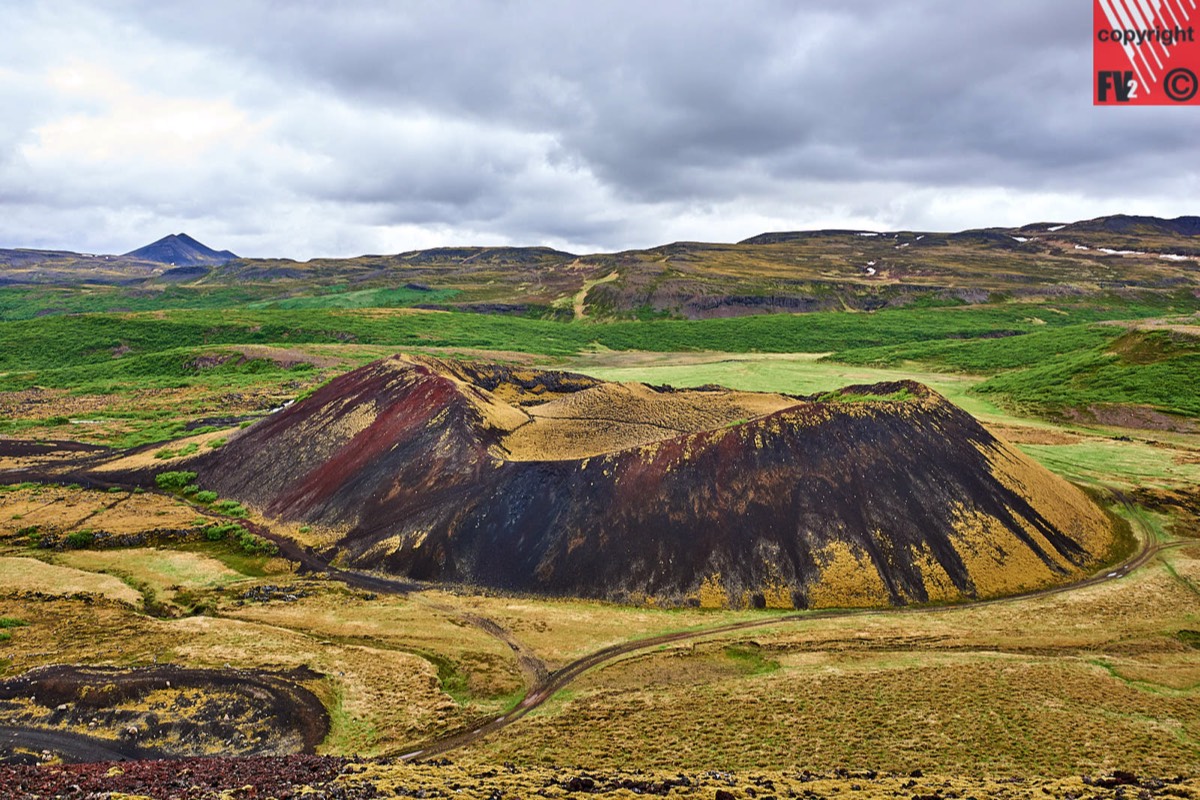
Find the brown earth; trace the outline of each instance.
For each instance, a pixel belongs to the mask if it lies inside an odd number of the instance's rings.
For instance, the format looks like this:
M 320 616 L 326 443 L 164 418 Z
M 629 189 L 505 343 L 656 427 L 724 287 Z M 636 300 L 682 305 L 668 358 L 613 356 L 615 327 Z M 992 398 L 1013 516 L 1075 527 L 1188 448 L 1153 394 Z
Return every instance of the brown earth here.
M 1008 775 L 991 777 L 845 770 L 824 773 L 805 770 L 801 756 L 795 768 L 787 770 L 661 772 L 596 770 L 580 767 L 525 767 L 444 761 L 419 765 L 328 757 L 295 756 L 280 758 L 209 759 L 42 766 L 0 767 L 0 785 L 7 786 L 13 800 L 54 797 L 209 800 L 237 797 L 359 800 L 381 797 L 607 797 L 674 796 L 724 800 L 782 797 L 822 798 L 844 796 L 872 800 L 897 797 L 926 798 L 983 797 L 1025 800 L 1050 797 L 1101 798 L 1148 797 L 1193 797 L 1200 791 L 1200 781 L 1193 777 L 1154 776 L 1121 770 L 1056 779 Z
M 385 570 L 414 580 L 458 583 L 521 592 L 674 605 L 800 607 L 898 605 L 1009 594 L 1079 579 L 1114 555 L 1113 524 L 1085 495 L 1019 453 L 939 395 L 913 382 L 846 388 L 834 401 L 736 392 L 713 387 L 691 390 L 611 384 L 577 375 L 399 355 L 347 373 L 297 404 L 242 432 L 218 450 L 181 462 L 200 473 L 200 483 L 284 523 L 313 526 L 311 538 L 350 566 Z

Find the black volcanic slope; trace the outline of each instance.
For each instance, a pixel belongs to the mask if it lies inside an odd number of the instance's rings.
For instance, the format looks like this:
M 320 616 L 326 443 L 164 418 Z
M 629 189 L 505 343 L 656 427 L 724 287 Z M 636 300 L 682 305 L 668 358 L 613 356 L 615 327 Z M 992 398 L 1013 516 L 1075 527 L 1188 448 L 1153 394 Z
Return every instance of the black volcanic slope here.
M 139 259 L 178 266 L 221 265 L 238 257 L 230 251 L 215 251 L 184 233 L 180 233 L 167 236 L 151 244 L 127 253 L 124 257 Z
M 836 403 L 708 388 L 686 391 L 602 382 L 582 376 L 396 356 L 343 375 L 310 397 L 236 435 L 225 446 L 192 462 L 204 486 L 249 503 L 269 516 L 313 527 L 307 542 L 337 553 L 346 563 L 428 581 L 446 581 L 523 592 L 669 604 L 793 607 L 879 605 L 970 598 L 1020 591 L 1080 577 L 1106 558 L 1112 545 L 1110 522 L 1083 494 L 987 432 L 972 417 L 921 385 L 910 382 L 847 388 Z

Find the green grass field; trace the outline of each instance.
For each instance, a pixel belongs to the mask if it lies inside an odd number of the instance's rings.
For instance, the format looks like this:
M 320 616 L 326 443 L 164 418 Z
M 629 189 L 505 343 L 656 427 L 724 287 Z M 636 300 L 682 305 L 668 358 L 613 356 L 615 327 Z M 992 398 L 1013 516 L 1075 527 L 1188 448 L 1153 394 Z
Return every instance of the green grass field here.
M 1161 306 L 1080 304 L 1075 306 L 1014 303 L 938 308 L 904 308 L 867 314 L 834 312 L 693 321 L 567 322 L 520 317 L 357 306 L 410 299 L 414 291 L 374 289 L 268 302 L 266 308 L 161 310 L 152 312 L 61 315 L 0 323 L 0 394 L 61 389 L 73 396 L 112 396 L 100 417 L 130 422 L 121 432 L 92 438 L 127 445 L 180 436 L 186 420 L 201 418 L 233 397 L 260 396 L 248 406 L 264 411 L 367 359 L 396 350 L 526 352 L 544 363 L 592 371 L 600 377 L 687 386 L 708 383 L 800 394 L 831 391 L 848 384 L 912 378 L 926 383 L 975 415 L 994 420 L 1013 414 L 1053 417 L 1098 405 L 1129 405 L 1183 417 L 1200 416 L 1200 395 L 1193 390 L 1193 377 L 1200 368 L 1200 339 L 1170 332 L 1131 331 L 1098 321 L 1138 319 L 1162 312 Z M 0 408 L 0 433 L 41 436 L 50 415 Z M 197 393 L 205 397 L 156 409 L 145 404 L 146 391 Z M 669 354 L 675 365 L 652 361 L 648 372 L 635 357 L 618 365 L 606 354 L 632 352 Z M 241 354 L 244 346 L 282 348 L 301 357 L 276 358 L 270 353 Z M 728 354 L 699 363 L 680 354 Z M 310 357 L 313 348 L 322 348 L 323 358 Z M 53 415 L 63 421 L 81 414 Z

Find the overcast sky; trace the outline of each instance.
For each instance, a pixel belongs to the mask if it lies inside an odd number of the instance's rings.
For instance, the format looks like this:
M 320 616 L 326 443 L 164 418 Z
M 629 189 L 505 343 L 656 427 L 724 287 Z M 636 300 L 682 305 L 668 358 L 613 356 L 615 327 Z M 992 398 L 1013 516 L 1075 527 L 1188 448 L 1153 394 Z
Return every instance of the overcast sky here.
M 1119 211 L 1170 216 L 1200 213 L 1200 108 L 1093 108 L 1091 104 L 1091 3 L 1080 0 L 906 0 L 527 2 L 236 0 L 3 1 L 0 17 L 0 246 L 122 252 L 183 230 L 212 246 L 251 256 L 315 257 L 395 252 L 447 244 L 544 244 L 578 252 L 644 247 L 676 240 L 734 241 L 765 231 L 828 227 L 946 230 L 1086 218 Z

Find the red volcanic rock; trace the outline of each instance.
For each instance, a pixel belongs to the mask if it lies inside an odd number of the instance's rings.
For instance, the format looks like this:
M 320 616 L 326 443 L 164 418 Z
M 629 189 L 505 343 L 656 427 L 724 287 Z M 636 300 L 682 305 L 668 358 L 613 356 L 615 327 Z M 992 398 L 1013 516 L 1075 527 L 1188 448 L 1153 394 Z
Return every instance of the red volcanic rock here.
M 344 758 L 309 756 L 290 756 L 275 758 L 204 758 L 180 760 L 108 762 L 67 765 L 0 766 L 0 791 L 7 800 L 62 797 L 106 797 L 113 792 L 156 798 L 178 798 L 182 800 L 205 800 L 231 796 L 259 798 L 337 797 L 346 800 L 365 800 L 379 796 L 370 785 L 344 786 L 337 781 L 355 762 Z

